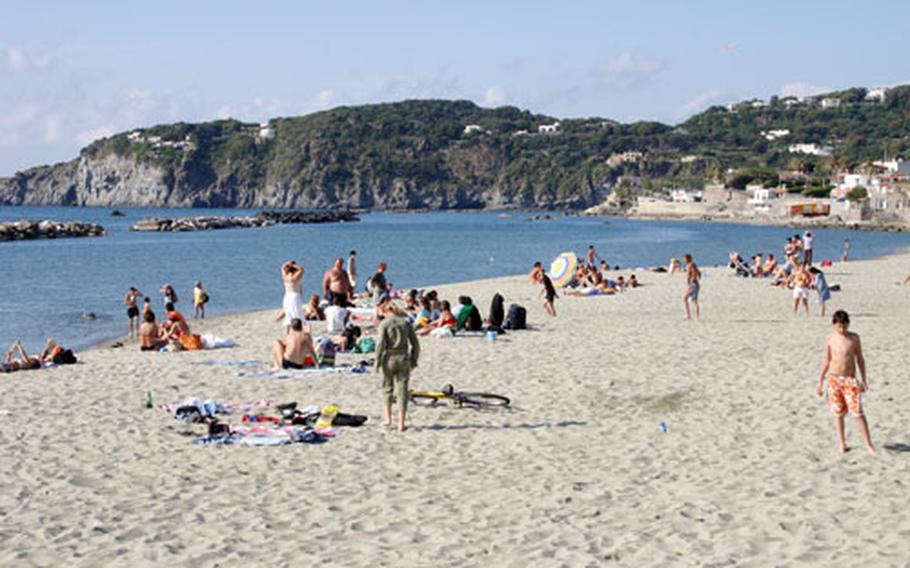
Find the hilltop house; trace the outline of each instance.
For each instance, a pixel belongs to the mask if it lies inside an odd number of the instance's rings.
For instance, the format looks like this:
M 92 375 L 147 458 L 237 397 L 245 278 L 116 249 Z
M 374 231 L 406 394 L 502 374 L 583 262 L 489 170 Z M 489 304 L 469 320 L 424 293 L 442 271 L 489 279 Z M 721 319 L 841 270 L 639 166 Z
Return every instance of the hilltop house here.
M 560 127 L 560 123 L 561 122 L 557 121 L 552 124 L 546 124 L 538 126 L 538 133 L 546 134 L 550 134 L 557 133 Z
M 463 132 L 464 134 L 481 133 L 484 131 L 481 125 L 475 124 L 470 124 L 465 126 Z
M 868 90 L 864 98 L 867 101 L 881 103 L 883 103 L 889 90 L 889 87 L 875 87 Z
M 828 156 L 832 155 L 834 150 L 832 146 L 816 144 L 814 143 L 798 143 L 794 144 L 791 144 L 788 148 L 789 153 L 800 153 L 818 156 Z
M 773 141 L 780 138 L 787 136 L 791 133 L 789 129 L 774 129 L 776 130 L 762 131 L 761 134 L 764 137 L 769 141 Z
M 873 162 L 873 165 L 883 168 L 888 172 L 910 177 L 910 162 L 899 159 L 893 160 L 881 160 Z
M 268 122 L 260 123 L 258 134 L 258 139 L 262 141 L 266 141 L 271 140 L 275 137 L 275 129 Z
M 830 97 L 826 97 L 821 100 L 821 107 L 824 109 L 830 109 L 837 108 L 841 106 L 841 100 L 837 98 Z
M 644 154 L 639 151 L 627 151 L 625 152 L 612 154 L 607 160 L 607 164 L 612 167 L 618 166 L 623 163 L 636 163 L 644 159 Z

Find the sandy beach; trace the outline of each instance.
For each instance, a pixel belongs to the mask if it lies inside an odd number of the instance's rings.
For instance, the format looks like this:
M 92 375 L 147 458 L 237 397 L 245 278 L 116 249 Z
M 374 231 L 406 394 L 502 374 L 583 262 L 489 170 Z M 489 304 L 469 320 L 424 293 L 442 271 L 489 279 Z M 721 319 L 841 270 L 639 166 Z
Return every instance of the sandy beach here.
M 878 457 L 863 452 L 854 419 L 847 417 L 848 454 L 838 455 L 831 414 L 814 392 L 830 318 L 791 316 L 790 295 L 761 281 L 735 278 L 730 269 L 705 269 L 701 322 L 683 320 L 684 276 L 636 272 L 644 286 L 616 297 L 558 298 L 556 320 L 544 316 L 536 287 L 517 276 L 438 287 L 442 299 L 471 294 L 484 313 L 494 292 L 527 307 L 531 330 L 506 334 L 493 343 L 479 337 L 422 340 L 423 354 L 411 387 L 426 389 L 450 383 L 461 389 L 501 393 L 513 399 L 511 410 L 412 408 L 409 431 L 401 435 L 382 428 L 378 374 L 326 374 L 304 379 L 239 378 L 235 367 L 198 365 L 201 360 L 268 359 L 271 342 L 282 334 L 274 310 L 217 318 L 195 328 L 238 341 L 233 349 L 168 354 L 140 353 L 135 345 L 82 352 L 78 366 L 0 375 L 0 565 L 5 566 L 569 566 L 822 566 L 829 565 L 908 566 L 910 521 L 906 508 L 910 459 L 909 408 L 899 391 L 908 365 L 906 303 L 910 289 L 899 285 L 910 269 L 910 254 L 881 259 L 836 265 L 826 272 L 830 284 L 842 284 L 827 310 L 847 309 L 864 344 L 871 388 L 864 401 Z M 264 448 L 194 446 L 203 426 L 182 424 L 163 411 L 142 406 L 150 389 L 157 403 L 180 402 L 190 397 L 340 405 L 343 411 L 369 415 L 368 424 L 322 444 Z

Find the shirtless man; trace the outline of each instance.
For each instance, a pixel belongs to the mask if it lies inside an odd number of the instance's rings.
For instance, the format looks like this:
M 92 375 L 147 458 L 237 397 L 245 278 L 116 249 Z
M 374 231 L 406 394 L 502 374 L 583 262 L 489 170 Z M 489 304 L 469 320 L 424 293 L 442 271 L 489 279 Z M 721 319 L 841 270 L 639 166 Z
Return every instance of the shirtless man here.
M 846 311 L 838 310 L 833 314 L 832 321 L 835 330 L 826 337 L 824 361 L 818 381 L 817 393 L 820 398 L 824 396 L 824 389 L 827 388 L 827 396 L 829 407 L 835 417 L 839 452 L 843 453 L 849 450 L 845 442 L 844 429 L 844 417 L 848 410 L 856 417 L 867 451 L 871 454 L 877 453 L 871 441 L 867 422 L 862 409 L 860 394 L 868 391 L 866 369 L 859 335 L 848 331 L 849 317 Z M 862 380 L 857 382 L 855 369 L 858 364 Z
M 124 304 L 127 308 L 127 313 L 129 321 L 129 337 L 132 338 L 138 333 L 140 325 L 139 322 L 139 310 L 137 304 L 138 298 L 142 297 L 142 293 L 134 287 L 130 287 L 130 288 L 124 299 Z
M 695 263 L 691 254 L 686 253 L 683 257 L 687 282 L 687 289 L 683 298 L 686 316 L 687 320 L 691 318 L 689 303 L 690 298 L 694 304 L 696 320 L 700 318 L 700 309 L 698 301 L 698 297 L 700 292 L 700 280 L 702 276 L 700 271 Z
M 538 261 L 539 262 L 535 262 L 529 274 L 529 281 L 534 284 L 540 283 L 544 274 L 544 270 L 542 266 L 542 263 Z
M 150 310 L 145 312 L 143 317 L 144 321 L 139 330 L 140 346 L 140 351 L 158 351 L 168 343 L 163 337 L 163 331 L 156 323 L 156 317 L 153 311 Z
M 324 295 L 326 300 L 331 304 L 336 296 L 343 298 L 346 305 L 353 295 L 353 290 L 351 286 L 351 281 L 347 273 L 344 269 L 344 260 L 340 257 L 335 260 L 333 267 L 325 272 L 323 282 Z
M 302 320 L 295 318 L 290 321 L 290 329 L 284 340 L 276 340 L 273 345 L 273 370 L 290 369 L 301 369 L 305 368 L 308 356 L 312 358 L 314 369 L 319 367 L 314 344 L 308 328 L 304 328 Z
M 599 259 L 594 245 L 589 245 L 587 253 L 587 262 L 590 267 L 596 267 L 596 260 Z
M 809 293 L 809 287 L 811 283 L 811 277 L 802 265 L 796 265 L 792 278 L 793 282 L 793 314 L 798 316 L 798 308 L 801 301 L 804 306 L 806 315 L 809 315 L 808 299 Z

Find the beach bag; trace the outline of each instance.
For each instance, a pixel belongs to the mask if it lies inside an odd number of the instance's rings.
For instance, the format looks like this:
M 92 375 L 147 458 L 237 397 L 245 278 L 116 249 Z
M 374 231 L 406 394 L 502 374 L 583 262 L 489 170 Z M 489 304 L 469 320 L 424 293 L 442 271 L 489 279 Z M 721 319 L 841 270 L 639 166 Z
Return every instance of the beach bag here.
M 316 352 L 320 367 L 335 367 L 336 350 L 335 345 L 328 339 L 321 339 L 316 348 Z
M 352 352 L 365 354 L 375 352 L 375 340 L 371 337 L 362 337 L 357 343 L 354 348 Z
M 179 337 L 179 341 L 184 350 L 200 350 L 204 348 L 202 343 L 201 336 L 197 334 L 185 334 Z
M 78 361 L 72 350 L 68 349 L 64 349 L 58 354 L 54 356 L 52 360 L 54 364 L 61 365 L 70 364 L 74 364 Z
M 516 304 L 511 304 L 503 327 L 508 330 L 514 330 L 527 329 L 527 313 L 525 308 Z

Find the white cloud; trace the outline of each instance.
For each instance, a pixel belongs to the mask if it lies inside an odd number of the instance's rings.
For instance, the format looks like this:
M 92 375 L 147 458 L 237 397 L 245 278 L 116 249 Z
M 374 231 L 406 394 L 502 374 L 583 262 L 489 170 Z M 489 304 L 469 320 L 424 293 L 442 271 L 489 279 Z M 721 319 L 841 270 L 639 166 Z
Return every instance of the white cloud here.
M 600 67 L 601 71 L 606 74 L 650 74 L 661 70 L 662 66 L 659 61 L 655 59 L 637 55 L 629 51 L 625 51 L 617 55 L 609 60 Z
M 487 107 L 495 107 L 503 105 L 507 98 L 505 93 L 500 87 L 491 87 L 485 90 L 483 101 L 480 104 Z
M 15 72 L 22 72 L 31 69 L 36 69 L 40 70 L 48 68 L 54 59 L 49 54 L 33 55 L 29 54 L 23 47 L 16 45 L 9 45 L 6 49 L 6 61 L 8 69 Z
M 87 145 L 96 140 L 110 136 L 115 133 L 116 130 L 114 126 L 110 124 L 106 124 L 79 133 L 75 137 L 76 141 L 83 145 Z
M 798 97 L 807 97 L 833 91 L 830 87 L 810 84 L 805 82 L 793 82 L 785 85 L 781 88 L 780 95 L 785 97 L 789 96 Z
M 60 126 L 58 118 L 54 116 L 47 116 L 44 121 L 44 128 L 43 141 L 47 144 L 53 144 L 60 140 L 61 135 L 60 130 Z
M 698 95 L 679 106 L 674 112 L 675 118 L 684 118 L 701 111 L 713 105 L 733 100 L 735 97 L 729 93 L 725 93 L 717 90 L 709 90 Z
M 307 105 L 307 109 L 309 112 L 328 109 L 331 106 L 335 100 L 336 95 L 334 90 L 330 89 L 326 89 L 318 93 L 318 94 L 308 101 Z
M 30 136 L 29 127 L 39 116 L 40 108 L 34 104 L 29 103 L 20 106 L 7 114 L 0 114 L 0 148 L 8 148 L 17 146 L 24 140 L 28 140 Z
M 225 104 L 220 106 L 216 112 L 216 116 L 218 119 L 225 120 L 231 117 L 232 110 L 230 105 Z

